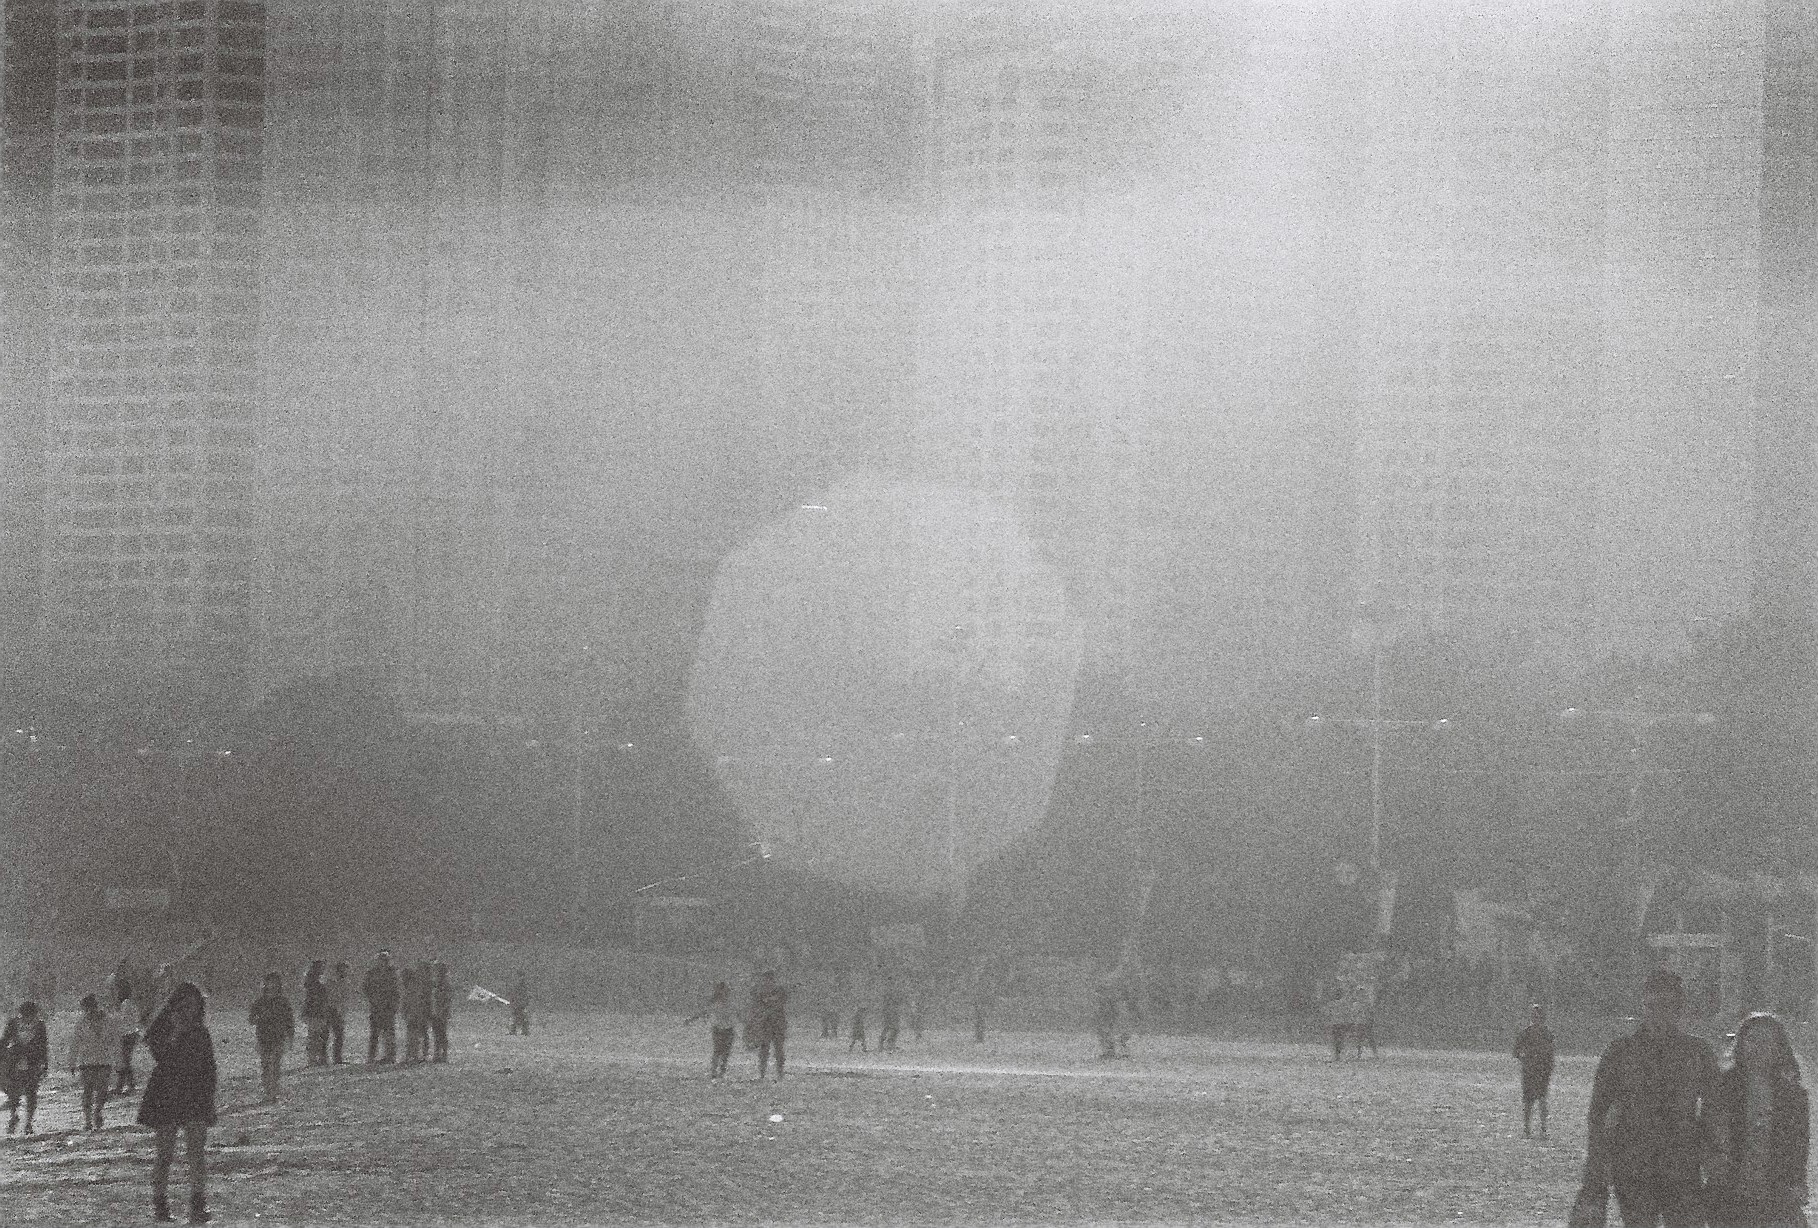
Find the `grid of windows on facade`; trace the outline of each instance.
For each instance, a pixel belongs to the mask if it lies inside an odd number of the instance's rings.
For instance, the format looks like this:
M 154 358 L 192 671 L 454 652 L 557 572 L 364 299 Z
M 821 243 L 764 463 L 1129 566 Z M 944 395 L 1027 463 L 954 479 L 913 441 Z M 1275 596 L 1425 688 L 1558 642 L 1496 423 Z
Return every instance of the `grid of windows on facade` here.
M 61 350 L 48 450 L 53 536 L 45 613 L 80 636 L 119 640 L 241 640 L 249 607 L 245 515 L 250 496 L 263 108 L 263 5 L 219 0 L 156 4 L 65 3 L 59 7 L 54 206 Z

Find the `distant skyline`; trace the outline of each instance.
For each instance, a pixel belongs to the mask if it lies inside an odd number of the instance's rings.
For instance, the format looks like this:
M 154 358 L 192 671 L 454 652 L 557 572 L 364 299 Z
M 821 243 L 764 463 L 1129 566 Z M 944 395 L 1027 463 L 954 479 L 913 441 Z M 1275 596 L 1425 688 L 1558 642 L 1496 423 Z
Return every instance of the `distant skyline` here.
M 245 702 L 301 677 L 352 670 L 416 713 L 680 723 L 698 644 L 727 557 L 858 474 L 1012 507 L 1081 624 L 1083 670 L 1164 711 L 1253 701 L 1290 674 L 1344 658 L 1358 602 L 1374 596 L 1444 634 L 1490 637 L 1520 629 L 1563 658 L 1679 651 L 1689 619 L 1811 612 L 1811 364 L 1812 154 L 1795 136 L 1814 70 L 1812 18 L 1789 0 L 1652 9 L 1558 1 L 1505 12 L 1459 3 L 939 5 L 796 2 L 500 6 L 475 0 L 300 0 L 244 5 L 7 2 L 5 514 L 9 677 L 100 686 L 162 672 L 174 694 L 210 677 L 215 703 Z M 175 237 L 109 258 L 165 279 L 143 318 L 169 324 L 187 310 L 253 331 L 243 447 L 169 397 L 142 405 L 75 392 L 74 321 L 111 292 L 81 289 L 93 189 L 73 184 L 115 163 L 129 176 L 204 168 L 197 212 L 216 245 L 200 263 Z M 195 52 L 66 24 L 58 59 L 196 91 L 193 128 L 176 98 L 51 89 L 32 22 L 120 14 L 135 35 L 208 31 Z M 191 544 L 191 574 L 153 579 L 152 522 L 181 512 L 240 517 L 237 543 Z M 244 481 L 243 494 L 186 496 L 170 471 L 82 522 L 89 490 L 171 462 L 194 431 L 203 487 Z M 247 299 L 180 300 L 190 269 L 206 281 L 238 260 L 253 272 Z M 228 195 L 258 201 L 254 252 L 222 256 Z M 235 129 L 228 87 L 264 82 L 255 127 Z M 188 217 L 176 200 L 139 206 L 124 193 L 118 219 Z M 126 146 L 115 154 L 82 127 L 118 116 Z M 988 568 L 964 611 L 998 610 Z M 221 46 L 222 30 L 258 27 L 261 46 Z M 90 355 L 137 346 L 120 330 Z M 206 476 L 240 457 L 246 477 Z

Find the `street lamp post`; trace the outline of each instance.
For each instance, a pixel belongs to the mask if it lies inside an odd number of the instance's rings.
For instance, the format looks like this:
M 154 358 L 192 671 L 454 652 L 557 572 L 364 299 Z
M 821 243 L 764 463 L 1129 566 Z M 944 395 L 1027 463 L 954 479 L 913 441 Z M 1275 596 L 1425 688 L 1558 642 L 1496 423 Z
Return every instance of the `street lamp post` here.
M 1316 715 L 1307 718 L 1305 726 L 1316 731 L 1330 724 L 1367 729 L 1371 736 L 1369 866 L 1378 884 L 1379 895 L 1377 928 L 1379 933 L 1387 933 L 1390 920 L 1382 896 L 1395 890 L 1396 876 L 1383 868 L 1382 841 L 1385 807 L 1383 786 L 1384 734 L 1389 731 L 1425 729 L 1443 733 L 1452 727 L 1448 717 L 1428 718 L 1388 717 L 1383 716 L 1383 644 L 1379 635 L 1372 650 L 1372 681 L 1369 717 L 1333 718 Z
M 1622 829 L 1617 878 L 1628 887 L 1628 899 L 1624 900 L 1626 921 L 1639 944 L 1648 899 L 1643 887 L 1643 788 L 1647 774 L 1646 757 L 1647 735 L 1663 727 L 1708 728 L 1718 723 L 1714 713 L 1676 710 L 1649 710 L 1640 705 L 1638 694 L 1627 707 L 1611 709 L 1583 709 L 1571 706 L 1560 713 L 1560 720 L 1570 728 L 1588 717 L 1620 726 L 1628 735 L 1626 799 L 1620 825 Z

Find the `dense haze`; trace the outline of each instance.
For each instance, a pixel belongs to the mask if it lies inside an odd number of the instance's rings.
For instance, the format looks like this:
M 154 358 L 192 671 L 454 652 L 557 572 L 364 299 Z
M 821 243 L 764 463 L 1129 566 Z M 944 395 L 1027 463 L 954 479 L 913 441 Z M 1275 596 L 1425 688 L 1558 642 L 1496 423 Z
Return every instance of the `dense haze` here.
M 1361 715 L 1370 659 L 1360 609 L 1393 629 L 1388 702 L 1419 717 L 1506 705 L 1498 737 L 1543 711 L 1651 681 L 1661 706 L 1688 713 L 1756 666 L 1686 667 L 1693 626 L 1790 625 L 1798 662 L 1808 609 L 1806 435 L 1793 436 L 1803 360 L 1777 271 L 1811 243 L 1785 176 L 1779 70 L 1811 34 L 1772 2 L 1697 6 L 1423 3 L 722 4 L 301 0 L 267 5 L 251 634 L 224 704 L 282 706 L 312 678 L 356 679 L 402 721 L 506 728 L 514 746 L 667 748 L 683 794 L 647 806 L 674 863 L 709 832 L 755 834 L 849 883 L 952 892 L 1021 834 L 1145 830 L 1154 818 L 1276 835 L 1293 853 L 1255 851 L 1289 878 L 1362 853 L 1357 760 L 1305 771 L 1264 732 L 1316 710 Z M 1459 881 L 1534 858 L 1483 843 L 1498 813 L 1546 813 L 1526 785 L 1461 803 L 1435 775 L 1402 858 Z M 98 692 L 157 668 L 46 635 L 15 672 L 44 696 L 83 661 Z M 1231 750 L 1223 771 L 1174 761 L 1209 733 Z M 503 804 L 527 829 L 549 798 Z M 164 696 L 184 692 L 188 666 L 170 665 Z M 1175 780 L 1151 798 L 1150 756 Z M 1098 768 L 1105 738 L 1134 749 Z

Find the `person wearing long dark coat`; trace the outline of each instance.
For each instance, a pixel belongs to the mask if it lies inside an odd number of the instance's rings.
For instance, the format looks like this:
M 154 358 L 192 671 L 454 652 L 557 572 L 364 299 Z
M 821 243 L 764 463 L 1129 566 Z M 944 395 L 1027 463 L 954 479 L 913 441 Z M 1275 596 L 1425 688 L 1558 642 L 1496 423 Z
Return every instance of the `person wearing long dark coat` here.
M 147 1029 L 144 1041 L 155 1062 L 141 1099 L 136 1120 L 156 1132 L 152 1184 L 154 1218 L 163 1223 L 172 1221 L 167 1199 L 168 1178 L 179 1132 L 184 1136 L 190 1186 L 189 1223 L 206 1223 L 211 1218 L 206 1207 L 206 1175 L 205 1148 L 209 1128 L 214 1124 L 217 1069 L 212 1038 L 204 1024 L 204 998 L 199 988 L 189 981 L 178 985 Z
M 11 1136 L 18 1128 L 20 1104 L 25 1108 L 24 1132 L 32 1135 L 38 1102 L 38 1089 L 49 1064 L 48 1032 L 39 1007 L 35 1001 L 29 1000 L 20 1005 L 17 1015 L 8 1019 L 0 1036 L 0 1083 L 3 1083 L 9 1117 L 6 1133 Z
M 1716 1228 L 1804 1228 L 1809 1150 L 1809 1106 L 1796 1057 L 1781 1021 L 1771 1013 L 1756 1013 L 1742 1020 L 1735 1036 L 1733 1064 L 1719 1075 L 1711 1106 L 1714 1125 L 1726 1142 L 1727 1166 L 1712 1174 L 1708 1197 L 1710 1223 Z

